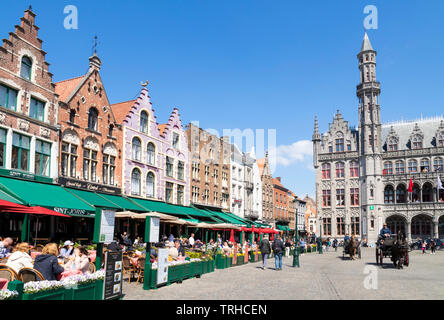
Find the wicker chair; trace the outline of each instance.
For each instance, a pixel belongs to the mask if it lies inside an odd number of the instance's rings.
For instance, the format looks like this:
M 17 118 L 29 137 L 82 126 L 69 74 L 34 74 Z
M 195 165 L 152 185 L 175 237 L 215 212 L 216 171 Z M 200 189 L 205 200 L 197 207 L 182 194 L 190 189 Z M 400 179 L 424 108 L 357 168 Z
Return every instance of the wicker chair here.
M 141 256 L 138 261 L 138 270 L 139 270 L 138 274 L 137 283 L 139 283 L 140 279 L 144 277 L 144 271 L 146 258 L 142 258 Z
M 44 280 L 44 277 L 43 276 L 38 270 L 30 268 L 22 268 L 19 272 L 18 277 L 19 275 L 19 280 L 25 283 L 33 281 L 40 281 Z
M 0 259 L 0 264 L 6 264 L 8 260 L 8 258 L 4 258 Z
M 125 255 L 123 257 L 123 275 L 128 274 L 129 276 L 129 280 L 128 280 L 130 283 L 133 277 L 132 276 L 137 272 L 135 268 L 131 263 L 129 256 Z
M 92 273 L 96 272 L 96 268 L 95 266 L 91 261 L 89 264 L 89 269 L 90 273 Z
M 15 271 L 11 268 L 3 264 L 1 264 L 0 267 L 0 278 L 3 278 L 9 280 L 7 281 L 19 280 L 19 277 Z

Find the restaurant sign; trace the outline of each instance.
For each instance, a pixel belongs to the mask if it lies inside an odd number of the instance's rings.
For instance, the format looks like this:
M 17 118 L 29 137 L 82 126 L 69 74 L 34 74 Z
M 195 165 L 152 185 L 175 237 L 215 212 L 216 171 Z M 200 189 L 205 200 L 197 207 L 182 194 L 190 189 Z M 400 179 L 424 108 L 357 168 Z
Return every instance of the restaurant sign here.
M 0 175 L 2 176 L 6 176 L 6 177 L 19 179 L 28 180 L 47 183 L 53 183 L 53 179 L 51 179 L 51 178 L 33 174 L 33 173 L 21 171 L 11 170 L 0 168 Z
M 54 209 L 53 210 L 60 213 L 71 216 L 84 216 L 86 217 L 95 215 L 91 212 L 83 209 L 62 208 L 60 207 L 54 207 Z
M 88 182 L 76 180 L 61 177 L 58 179 L 58 183 L 66 187 L 95 192 L 105 193 L 113 195 L 120 195 L 121 193 L 121 189 L 115 187 L 97 184 L 95 183 Z

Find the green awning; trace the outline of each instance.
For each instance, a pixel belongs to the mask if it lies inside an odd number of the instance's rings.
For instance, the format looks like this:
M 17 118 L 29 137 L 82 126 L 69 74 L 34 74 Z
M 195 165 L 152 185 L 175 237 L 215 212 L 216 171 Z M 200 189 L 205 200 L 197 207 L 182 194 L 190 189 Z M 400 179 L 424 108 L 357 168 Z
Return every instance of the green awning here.
M 0 177 L 0 189 L 1 189 L 10 195 L 26 204 L 33 206 L 40 206 L 50 208 L 65 214 L 77 216 L 84 216 L 89 214 L 89 212 L 94 212 L 95 208 L 89 205 L 64 189 L 58 185 L 50 184 Z
M 135 198 L 128 198 L 132 201 L 136 203 L 147 211 L 153 211 L 168 214 L 174 215 L 187 216 L 187 214 L 182 211 L 178 209 L 179 206 L 172 205 L 164 202 L 147 200 L 143 199 Z
M 99 193 L 97 193 L 98 196 L 101 197 L 109 202 L 113 203 L 113 204 L 122 209 L 130 211 L 137 211 L 146 212 L 147 210 L 148 209 L 140 205 L 136 204 L 133 198 L 127 198 L 123 196 L 118 196 Z
M 228 223 L 234 224 L 237 225 L 248 225 L 248 224 L 241 220 L 242 219 L 238 217 L 230 213 L 231 214 L 228 213 L 216 211 L 209 210 L 205 209 L 205 211 L 207 211 L 211 213 L 217 217 Z
M 0 199 L 22 205 L 24 204 L 23 202 L 13 197 L 2 190 L 0 190 Z
M 124 208 L 122 208 L 112 202 L 109 201 L 95 193 L 95 192 L 79 190 L 75 189 L 68 188 L 64 188 L 64 189 L 78 197 L 92 206 L 109 208 L 122 209 Z
M 276 225 L 276 227 L 278 230 L 285 231 L 291 231 L 289 227 L 289 226 L 280 225 Z

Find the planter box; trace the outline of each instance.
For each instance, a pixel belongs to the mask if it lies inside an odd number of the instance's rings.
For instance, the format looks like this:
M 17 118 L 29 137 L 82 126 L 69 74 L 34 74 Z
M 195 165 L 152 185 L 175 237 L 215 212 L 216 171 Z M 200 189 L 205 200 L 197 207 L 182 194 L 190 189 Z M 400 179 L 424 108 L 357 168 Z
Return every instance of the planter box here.
M 71 290 L 68 290 L 64 288 L 61 288 L 61 289 L 45 291 L 40 292 L 36 293 L 26 294 L 28 293 L 23 293 L 22 300 L 71 300 L 72 295 Z
M 222 255 L 216 255 L 216 268 L 219 269 L 224 269 L 228 267 L 228 260 L 226 256 Z

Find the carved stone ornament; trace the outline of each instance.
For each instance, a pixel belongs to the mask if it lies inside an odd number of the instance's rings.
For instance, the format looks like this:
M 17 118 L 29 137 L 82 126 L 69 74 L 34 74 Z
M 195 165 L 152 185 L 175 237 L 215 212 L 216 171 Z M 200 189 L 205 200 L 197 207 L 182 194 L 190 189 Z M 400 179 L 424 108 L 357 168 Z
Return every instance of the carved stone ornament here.
M 106 143 L 108 144 L 105 144 L 103 151 L 104 154 L 107 154 L 113 156 L 117 156 L 117 151 L 116 147 L 112 144 L 110 143 Z
M 6 114 L 2 112 L 0 112 L 0 123 L 4 124 L 6 121 Z
M 42 127 L 40 127 L 39 133 L 41 137 L 50 138 L 50 130 L 46 128 Z
M 84 142 L 84 147 L 88 149 L 90 149 L 96 151 L 100 151 L 99 143 L 98 143 L 96 139 L 89 137 L 87 137 Z
M 75 131 L 67 130 L 63 133 L 62 137 L 62 141 L 69 143 L 70 143 L 74 144 L 79 145 L 80 141 L 79 142 L 79 138 L 76 132 Z
M 17 119 L 17 125 L 18 129 L 28 132 L 29 131 L 30 123 L 27 121 L 21 119 Z

